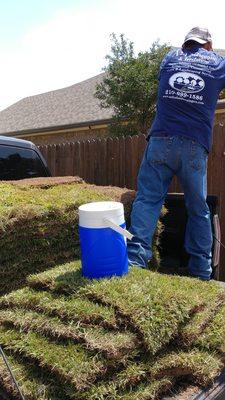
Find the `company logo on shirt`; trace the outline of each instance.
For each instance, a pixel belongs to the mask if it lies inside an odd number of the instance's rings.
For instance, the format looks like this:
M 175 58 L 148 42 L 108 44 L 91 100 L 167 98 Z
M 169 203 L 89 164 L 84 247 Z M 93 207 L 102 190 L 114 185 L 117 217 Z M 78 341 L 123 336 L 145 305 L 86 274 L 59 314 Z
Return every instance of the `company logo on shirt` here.
M 204 81 L 199 75 L 187 72 L 179 72 L 172 75 L 169 80 L 169 85 L 173 88 L 180 91 L 188 93 L 195 93 L 199 92 L 203 90 L 205 86 L 205 82 Z

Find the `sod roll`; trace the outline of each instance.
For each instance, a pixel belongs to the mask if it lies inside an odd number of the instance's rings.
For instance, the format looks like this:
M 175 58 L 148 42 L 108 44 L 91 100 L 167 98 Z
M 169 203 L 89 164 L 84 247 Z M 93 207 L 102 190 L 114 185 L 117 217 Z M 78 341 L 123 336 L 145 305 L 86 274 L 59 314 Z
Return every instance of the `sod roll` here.
M 82 204 L 94 201 L 120 201 L 124 204 L 126 220 L 129 226 L 129 217 L 135 192 L 124 189 L 109 187 L 100 187 L 86 184 L 80 180 L 66 179 L 64 183 L 62 179 L 43 178 L 43 183 L 41 178 L 11 183 L 0 183 L 0 295 L 23 286 L 29 274 L 42 271 L 52 267 L 57 264 L 76 259 L 80 257 L 80 251 L 78 229 L 78 207 Z M 159 263 L 158 244 L 162 226 L 159 222 L 154 239 L 152 266 L 157 267 Z

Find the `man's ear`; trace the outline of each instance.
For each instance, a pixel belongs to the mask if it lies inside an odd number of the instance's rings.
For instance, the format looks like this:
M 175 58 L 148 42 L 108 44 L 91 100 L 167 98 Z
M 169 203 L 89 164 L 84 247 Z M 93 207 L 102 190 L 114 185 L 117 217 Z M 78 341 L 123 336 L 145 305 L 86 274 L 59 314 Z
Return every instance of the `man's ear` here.
M 210 51 L 214 50 L 212 48 L 212 42 L 207 42 L 207 43 L 203 45 L 203 48 L 209 51 Z

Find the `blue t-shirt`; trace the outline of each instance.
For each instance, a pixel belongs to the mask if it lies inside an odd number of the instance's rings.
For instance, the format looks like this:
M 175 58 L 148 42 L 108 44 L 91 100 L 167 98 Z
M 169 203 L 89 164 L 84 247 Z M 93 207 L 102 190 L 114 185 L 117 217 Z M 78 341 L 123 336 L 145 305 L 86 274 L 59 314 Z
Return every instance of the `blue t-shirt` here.
M 166 55 L 161 64 L 159 78 L 159 84 L 156 116 L 149 131 L 149 135 L 170 135 L 168 136 L 181 135 L 191 138 L 201 144 L 209 151 L 212 144 L 212 129 L 215 110 L 219 93 L 225 86 L 225 59 L 212 51 L 208 51 L 198 46 L 191 49 L 185 49 L 173 50 Z

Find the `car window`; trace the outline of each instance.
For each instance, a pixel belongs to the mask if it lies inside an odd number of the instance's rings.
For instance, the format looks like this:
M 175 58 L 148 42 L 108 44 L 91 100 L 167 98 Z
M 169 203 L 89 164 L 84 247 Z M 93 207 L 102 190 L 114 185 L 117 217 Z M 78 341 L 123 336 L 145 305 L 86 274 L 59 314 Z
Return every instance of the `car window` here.
M 12 146 L 0 145 L 0 180 L 14 180 L 34 177 L 47 176 L 48 174 L 44 165 L 42 161 L 38 155 L 34 150 L 30 149 L 25 149 Z

